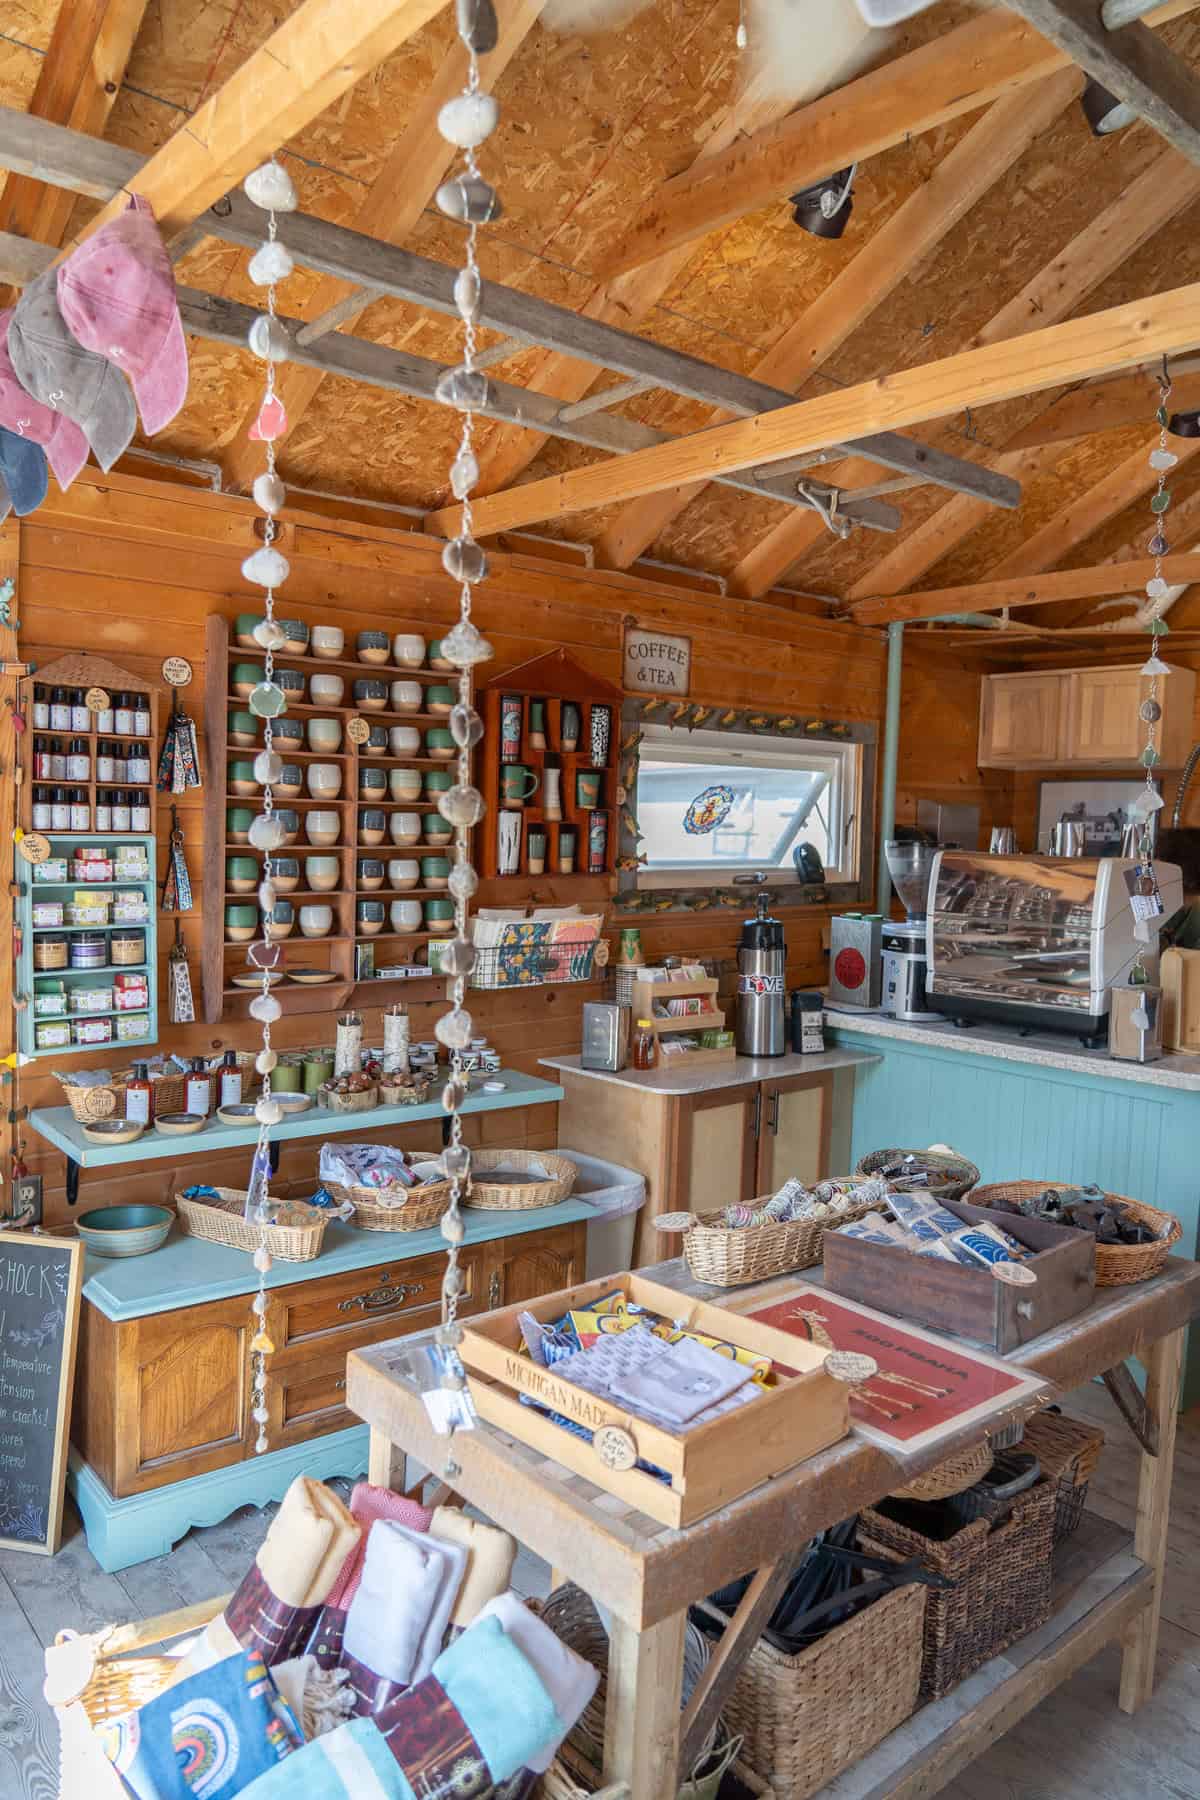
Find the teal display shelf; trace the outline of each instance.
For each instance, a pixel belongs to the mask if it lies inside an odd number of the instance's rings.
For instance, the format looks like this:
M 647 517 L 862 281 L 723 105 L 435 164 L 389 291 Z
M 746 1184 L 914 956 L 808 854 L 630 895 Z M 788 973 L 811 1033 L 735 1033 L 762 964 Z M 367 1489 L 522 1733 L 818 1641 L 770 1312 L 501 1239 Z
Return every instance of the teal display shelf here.
M 148 874 L 146 879 L 93 884 L 70 879 L 53 883 L 36 879 L 36 869 L 22 865 L 15 915 L 20 928 L 20 948 L 16 963 L 16 991 L 29 1001 L 17 1014 L 18 1049 L 25 1056 L 41 1059 L 100 1052 L 115 1054 L 127 1062 L 156 1043 L 158 1032 L 157 964 L 156 951 L 157 915 L 156 841 L 153 835 L 133 833 L 67 833 L 47 833 L 52 857 L 69 859 L 75 845 L 113 849 L 118 845 L 137 845 L 145 849 Z M 147 976 L 148 1004 L 144 1011 L 148 1022 L 145 1034 L 136 1038 L 116 1038 L 100 1043 L 75 1043 L 37 1048 L 36 1025 L 91 1018 L 113 1020 L 126 1015 L 112 1009 L 100 1012 L 35 1014 L 33 997 L 40 982 L 62 979 L 68 991 L 110 986 L 116 973 L 142 973 Z M 53 934 L 73 936 L 84 930 L 104 932 L 107 941 L 114 932 L 137 930 L 145 935 L 146 957 L 139 964 L 111 965 L 85 970 L 36 970 L 33 961 L 33 945 Z M 110 893 L 117 889 L 142 891 L 147 901 L 147 921 L 143 924 L 118 923 L 105 926 L 33 926 L 34 900 L 65 900 L 69 894 L 86 888 L 89 893 Z

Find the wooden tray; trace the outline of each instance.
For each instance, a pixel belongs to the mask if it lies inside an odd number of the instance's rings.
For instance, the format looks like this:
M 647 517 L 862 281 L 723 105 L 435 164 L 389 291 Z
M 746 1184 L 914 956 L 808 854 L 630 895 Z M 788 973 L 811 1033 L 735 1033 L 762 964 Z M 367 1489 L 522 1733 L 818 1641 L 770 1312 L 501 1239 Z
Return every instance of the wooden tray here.
M 1095 1241 L 1089 1234 L 1036 1220 L 996 1214 L 963 1202 L 941 1203 L 964 1222 L 996 1223 L 1036 1252 L 1029 1265 L 1038 1275 L 1036 1286 L 1012 1287 L 996 1279 L 986 1268 L 976 1270 L 916 1256 L 899 1247 L 885 1246 L 827 1231 L 824 1241 L 824 1282 L 832 1291 L 895 1316 L 909 1319 L 1006 1353 L 1089 1307 L 1095 1292 Z
M 824 1371 L 827 1350 L 625 1272 L 498 1310 L 465 1324 L 461 1353 L 477 1410 L 485 1419 L 668 1526 L 678 1527 L 694 1522 L 845 1436 L 849 1428 L 849 1389 Z M 769 1357 L 789 1372 L 755 1401 L 682 1436 L 634 1417 L 518 1354 L 521 1341 L 518 1318 L 523 1311 L 547 1322 L 617 1290 L 650 1310 Z M 668 1472 L 669 1485 L 637 1468 L 612 1468 L 595 1444 L 577 1437 L 518 1398 L 524 1392 L 594 1432 L 612 1425 L 631 1438 L 638 1457 Z

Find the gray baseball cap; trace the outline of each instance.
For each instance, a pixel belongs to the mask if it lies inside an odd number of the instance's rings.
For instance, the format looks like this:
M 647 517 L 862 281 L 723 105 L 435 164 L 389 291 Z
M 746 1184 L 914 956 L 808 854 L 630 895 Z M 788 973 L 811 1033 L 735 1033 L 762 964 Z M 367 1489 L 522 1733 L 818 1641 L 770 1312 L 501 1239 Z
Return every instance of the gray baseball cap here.
M 52 265 L 26 287 L 9 324 L 8 347 L 14 370 L 25 389 L 38 401 L 65 414 L 82 428 L 103 471 L 109 471 L 128 446 L 136 429 L 136 409 L 131 389 L 116 366 L 98 353 L 84 348 L 72 337 L 57 303 L 57 269 Z

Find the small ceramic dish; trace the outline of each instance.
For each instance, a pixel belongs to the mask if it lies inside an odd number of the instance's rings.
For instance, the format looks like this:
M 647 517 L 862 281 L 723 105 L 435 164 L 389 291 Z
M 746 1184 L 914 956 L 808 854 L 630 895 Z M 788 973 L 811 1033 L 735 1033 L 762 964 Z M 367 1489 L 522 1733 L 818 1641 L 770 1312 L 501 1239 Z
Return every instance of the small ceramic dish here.
M 232 1125 L 242 1125 L 255 1118 L 255 1104 L 251 1102 L 241 1102 L 218 1108 L 217 1116 L 222 1122 Z
M 136 1141 L 142 1135 L 144 1127 L 140 1122 L 115 1119 L 108 1119 L 82 1125 L 83 1136 L 93 1143 L 109 1145 L 122 1145 Z
M 301 985 L 322 985 L 336 979 L 336 972 L 331 970 L 303 966 L 288 969 L 286 978 Z
M 75 1221 L 78 1236 L 93 1253 L 109 1257 L 130 1257 L 148 1253 L 160 1247 L 171 1231 L 175 1216 L 170 1209 L 156 1205 L 140 1203 L 111 1206 L 88 1210 Z
M 189 1135 L 202 1129 L 207 1122 L 207 1115 L 180 1112 L 161 1115 L 155 1119 L 154 1130 L 165 1135 Z
M 297 1114 L 309 1109 L 313 1104 L 314 1096 L 300 1092 L 279 1092 L 272 1095 L 277 1102 L 285 1115 Z
M 261 989 L 265 972 L 267 981 L 269 987 L 273 987 L 284 979 L 283 973 L 276 971 L 247 971 L 236 974 L 231 977 L 232 985 L 246 989 Z

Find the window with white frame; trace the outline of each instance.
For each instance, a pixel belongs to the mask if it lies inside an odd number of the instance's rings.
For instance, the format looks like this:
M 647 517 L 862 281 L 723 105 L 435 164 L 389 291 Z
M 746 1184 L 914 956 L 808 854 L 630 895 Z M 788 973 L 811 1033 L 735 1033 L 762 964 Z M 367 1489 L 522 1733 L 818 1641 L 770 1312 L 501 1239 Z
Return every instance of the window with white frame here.
M 861 745 L 853 742 L 674 728 L 662 725 L 644 725 L 638 767 L 636 809 L 644 863 L 638 874 L 638 886 L 723 886 L 751 873 L 765 873 L 768 882 L 795 882 L 794 852 L 805 842 L 817 851 L 829 881 L 854 881 L 858 874 Z

